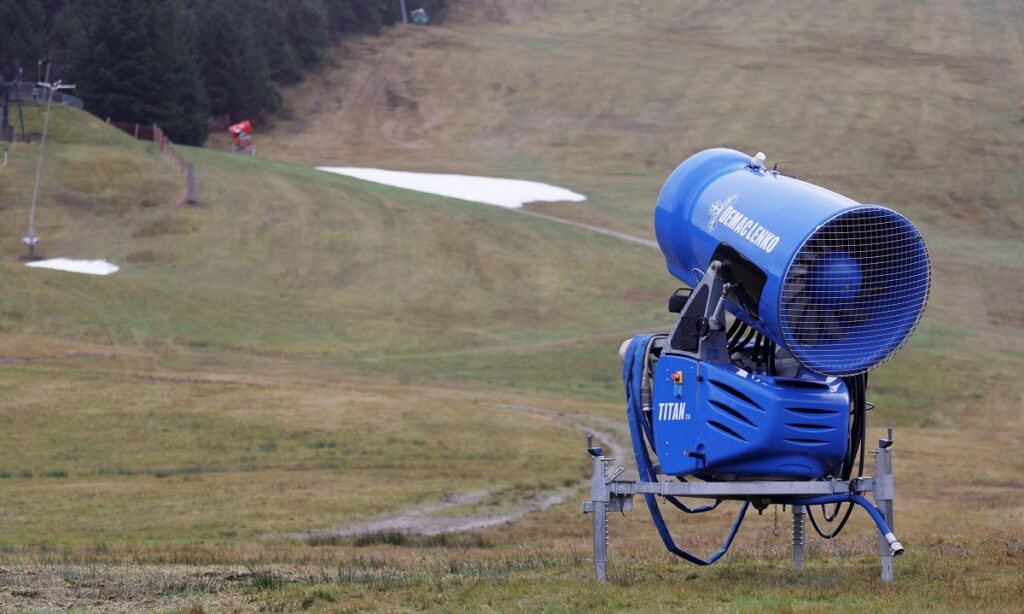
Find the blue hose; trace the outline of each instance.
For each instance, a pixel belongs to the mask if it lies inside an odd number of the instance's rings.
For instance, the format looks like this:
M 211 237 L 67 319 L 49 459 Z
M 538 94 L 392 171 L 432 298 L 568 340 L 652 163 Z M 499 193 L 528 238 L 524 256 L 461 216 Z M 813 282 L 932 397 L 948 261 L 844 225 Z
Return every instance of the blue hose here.
M 652 430 L 643 414 L 641 399 L 642 395 L 642 383 L 649 342 L 653 335 L 641 335 L 633 338 L 624 356 L 623 378 L 627 404 L 627 414 L 635 459 L 640 479 L 645 482 L 657 482 L 657 477 L 647 447 L 647 441 L 654 441 Z M 727 552 L 739 530 L 749 505 L 748 501 L 744 502 L 722 547 L 707 559 L 703 559 L 680 548 L 676 545 L 665 523 L 655 495 L 645 494 L 645 500 L 656 528 L 667 550 L 677 556 L 697 565 L 709 565 L 715 562 Z M 686 506 L 675 497 L 667 496 L 666 499 L 676 507 L 688 513 L 697 513 L 714 509 L 720 502 L 692 509 Z
M 812 497 L 798 497 L 785 500 L 776 500 L 777 503 L 782 503 L 792 505 L 804 505 L 804 506 L 845 502 L 852 502 L 857 504 L 864 508 L 869 514 L 883 536 L 892 533 L 881 511 L 869 501 L 862 496 L 852 493 L 840 494 L 816 496 Z

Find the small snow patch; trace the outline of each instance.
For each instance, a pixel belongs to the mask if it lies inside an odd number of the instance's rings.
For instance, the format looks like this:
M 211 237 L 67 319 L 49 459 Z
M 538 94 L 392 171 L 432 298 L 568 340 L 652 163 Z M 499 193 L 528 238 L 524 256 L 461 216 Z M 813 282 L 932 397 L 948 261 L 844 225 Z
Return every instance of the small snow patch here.
M 342 167 L 315 167 L 318 170 L 348 176 L 364 180 L 412 190 L 512 209 L 519 208 L 530 202 L 581 202 L 586 200 L 585 196 L 564 188 L 538 182 L 500 178 L 459 175 L 392 171 L 370 168 Z
M 57 258 L 26 263 L 26 266 L 32 267 L 43 268 L 94 275 L 109 275 L 118 271 L 119 266 L 103 260 L 76 260 L 64 258 Z

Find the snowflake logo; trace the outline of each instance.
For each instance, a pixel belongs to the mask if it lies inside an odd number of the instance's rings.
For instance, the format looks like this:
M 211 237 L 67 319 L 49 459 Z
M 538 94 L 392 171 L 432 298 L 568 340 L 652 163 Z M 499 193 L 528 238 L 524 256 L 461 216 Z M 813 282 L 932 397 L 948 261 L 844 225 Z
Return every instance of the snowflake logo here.
M 714 202 L 709 206 L 708 229 L 709 232 L 714 230 L 717 225 L 721 212 L 728 206 L 738 199 L 738 194 L 732 194 L 726 198 Z

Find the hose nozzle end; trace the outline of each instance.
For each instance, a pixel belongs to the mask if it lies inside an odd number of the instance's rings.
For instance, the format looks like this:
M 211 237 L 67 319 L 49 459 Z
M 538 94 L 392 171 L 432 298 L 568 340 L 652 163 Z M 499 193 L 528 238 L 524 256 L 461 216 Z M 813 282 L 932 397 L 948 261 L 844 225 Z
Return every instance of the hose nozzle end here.
M 887 540 L 893 556 L 899 556 L 904 553 L 905 549 L 897 540 L 893 533 L 890 532 L 885 535 L 885 539 Z

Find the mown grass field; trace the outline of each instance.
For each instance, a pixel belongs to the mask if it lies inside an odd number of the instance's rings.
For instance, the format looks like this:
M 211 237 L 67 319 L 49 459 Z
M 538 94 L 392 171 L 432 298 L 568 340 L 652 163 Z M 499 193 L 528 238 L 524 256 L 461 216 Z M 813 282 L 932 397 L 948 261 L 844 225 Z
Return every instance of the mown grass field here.
M 177 207 L 183 180 L 154 150 L 77 111 L 55 110 L 37 224 L 43 255 L 109 259 L 123 270 L 103 279 L 24 268 L 19 261 L 37 148 L 14 144 L 0 180 L 0 421 L 0 610 L 204 611 L 507 610 L 834 610 L 838 608 L 1019 611 L 1024 593 L 1024 386 L 1024 251 L 1019 244 L 1024 217 L 1024 125 L 1017 112 L 1024 85 L 1024 12 L 1015 3 L 857 3 L 814 8 L 770 2 L 751 9 L 714 3 L 463 0 L 442 27 L 396 30 L 340 48 L 308 82 L 286 92 L 286 111 L 257 136 L 259 158 L 227 155 L 211 148 L 184 150 L 199 170 L 201 203 Z M 528 216 L 314 172 L 313 163 L 504 176 L 548 181 L 589 195 L 587 203 L 531 205 L 537 211 L 647 237 L 659 186 L 675 164 L 698 149 L 720 145 L 765 152 L 785 170 L 861 200 L 894 206 L 920 224 L 936 267 L 930 310 L 911 344 L 871 376 L 872 442 L 887 424 L 896 425 L 897 533 L 907 549 L 891 588 L 878 582 L 871 526 L 858 514 L 838 543 L 812 539 L 805 573 L 788 570 L 788 514 L 750 515 L 730 555 L 712 568 L 690 568 L 664 553 L 643 509 L 612 518 L 610 584 L 590 583 L 589 518 L 579 515 L 588 468 L 579 424 L 624 425 L 616 348 L 634 332 L 668 327 L 664 299 L 675 288 L 656 250 Z M 445 513 L 473 517 L 504 512 L 505 496 L 539 496 L 579 488 L 563 502 L 506 524 L 452 536 L 282 537 L 387 517 L 473 491 L 489 495 Z M 705 553 L 715 550 L 732 509 L 674 524 L 680 540 Z

